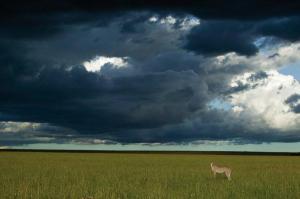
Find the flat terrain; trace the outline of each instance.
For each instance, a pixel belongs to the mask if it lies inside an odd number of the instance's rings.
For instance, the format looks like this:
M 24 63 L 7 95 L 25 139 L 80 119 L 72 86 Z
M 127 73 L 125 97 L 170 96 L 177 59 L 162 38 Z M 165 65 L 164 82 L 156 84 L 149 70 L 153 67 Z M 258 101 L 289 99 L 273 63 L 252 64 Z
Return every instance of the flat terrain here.
M 172 199 L 197 198 L 252 198 L 300 198 L 300 156 L 258 156 L 224 155 L 178 154 L 157 154 L 79 153 L 24 152 L 0 152 L 0 198 L 14 198 L 18 199 L 29 198 L 69 199 L 94 198 L 128 198 L 132 199 L 153 198 L 168 198 Z M 232 170 L 232 181 L 227 181 L 226 177 L 220 174 L 215 180 L 210 171 L 211 160 L 218 164 L 230 166 Z

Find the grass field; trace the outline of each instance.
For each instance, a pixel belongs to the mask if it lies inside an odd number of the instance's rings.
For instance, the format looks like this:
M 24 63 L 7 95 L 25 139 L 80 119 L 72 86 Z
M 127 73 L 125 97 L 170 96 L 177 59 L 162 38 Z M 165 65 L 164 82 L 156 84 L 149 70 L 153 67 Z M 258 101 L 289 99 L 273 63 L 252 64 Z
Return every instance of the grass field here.
M 281 198 L 300 198 L 300 156 L 254 156 L 220 155 L 172 154 L 133 154 L 101 153 L 78 153 L 0 152 L 0 198 L 14 198 L 18 199 L 29 198 L 69 199 L 94 198 L 140 198 L 168 198 L 172 199 L 179 198 L 242 198 Z M 210 161 L 217 163 L 230 166 L 232 170 L 232 181 L 228 181 L 225 177 L 221 175 L 214 179 L 210 170 Z

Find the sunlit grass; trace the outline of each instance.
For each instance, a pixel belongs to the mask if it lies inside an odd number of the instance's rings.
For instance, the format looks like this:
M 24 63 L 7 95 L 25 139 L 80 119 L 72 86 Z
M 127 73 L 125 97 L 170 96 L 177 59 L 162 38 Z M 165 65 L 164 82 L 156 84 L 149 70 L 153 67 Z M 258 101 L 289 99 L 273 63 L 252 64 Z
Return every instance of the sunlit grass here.
M 0 152 L 0 198 L 41 198 L 58 199 L 95 198 L 171 198 L 252 198 L 300 198 L 300 158 L 288 156 L 259 156 L 215 155 L 169 154 L 128 154 L 74 153 Z M 232 181 L 227 181 L 226 176 L 219 175 L 215 180 L 210 171 L 210 161 L 232 167 Z

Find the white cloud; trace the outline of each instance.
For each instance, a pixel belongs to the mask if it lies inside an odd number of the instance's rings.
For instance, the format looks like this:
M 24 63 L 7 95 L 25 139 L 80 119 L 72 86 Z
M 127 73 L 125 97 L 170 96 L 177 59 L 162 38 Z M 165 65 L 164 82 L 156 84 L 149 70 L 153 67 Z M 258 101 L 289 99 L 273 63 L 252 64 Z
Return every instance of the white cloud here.
M 24 131 L 34 130 L 40 127 L 42 125 L 38 123 L 24 122 L 13 122 L 11 121 L 3 122 L 4 121 L 0 122 L 0 133 L 16 133 Z
M 296 62 L 300 60 L 300 43 L 294 43 L 290 44 L 285 44 L 275 45 L 271 47 L 269 46 L 259 50 L 261 51 L 257 55 L 249 57 L 241 56 L 233 52 L 218 56 L 215 58 L 214 62 L 216 66 L 221 68 L 230 67 L 233 65 L 244 65 L 254 71 L 257 70 L 266 70 L 277 69 Z
M 246 115 L 253 120 L 264 121 L 269 127 L 286 131 L 300 129 L 300 114 L 297 114 L 291 111 L 291 107 L 285 103 L 285 100 L 292 95 L 296 93 L 300 93 L 300 84 L 293 76 L 285 75 L 278 73 L 277 70 L 290 64 L 299 62 L 300 58 L 300 43 L 278 43 L 280 44 L 265 47 L 260 49 L 259 53 L 254 56 L 248 57 L 238 55 L 235 53 L 228 53 L 214 58 L 215 67 L 220 68 L 229 68 L 234 65 L 243 66 L 246 72 L 232 79 L 230 86 L 233 87 L 243 86 L 250 87 L 243 91 L 233 94 L 230 100 L 232 107 L 232 111 L 241 116 L 241 117 Z M 266 71 L 268 77 L 254 80 L 249 77 L 259 71 Z
M 109 140 L 105 139 L 101 139 L 95 138 L 97 139 L 91 138 L 78 138 L 76 139 L 71 140 L 71 142 L 69 143 L 76 144 L 89 145 L 93 144 L 94 145 L 109 144 L 112 144 L 116 142 Z
M 128 66 L 128 61 L 127 63 L 128 57 L 112 57 L 100 56 L 96 56 L 96 57 L 89 61 L 84 62 L 83 65 L 86 69 L 88 71 L 93 72 L 100 71 L 102 67 L 106 64 L 110 64 L 115 68 L 119 68 Z
M 53 136 L 54 134 L 61 132 L 69 132 L 73 133 L 74 132 L 70 129 L 64 128 L 65 127 L 54 126 L 50 124 L 46 123 L 26 122 L 6 121 L 0 121 L 0 133 L 8 135 L 11 134 L 19 134 L 25 136 L 30 137 L 33 139 L 41 140 L 44 141 L 49 140 L 54 138 L 50 136 L 47 136 L 47 132 L 45 135 L 44 133 L 48 131 L 51 131 Z
M 158 17 L 154 16 L 153 16 L 149 18 L 149 21 L 152 22 L 157 22 L 158 21 Z
M 236 87 L 240 84 L 249 86 L 249 88 L 245 90 L 231 95 L 230 102 L 234 108 L 232 110 L 238 114 L 247 114 L 252 116 L 250 117 L 258 117 L 262 119 L 266 122 L 269 127 L 284 130 L 291 130 L 295 129 L 300 128 L 300 114 L 297 114 L 291 111 L 291 109 L 289 105 L 285 103 L 286 99 L 292 95 L 296 93 L 300 93 L 300 83 L 291 76 L 281 74 L 274 70 L 266 71 L 268 77 L 260 79 L 254 80 L 250 80 L 249 77 L 255 73 L 246 73 L 237 77 L 231 81 L 231 87 Z
M 235 113 L 239 113 L 243 111 L 245 109 L 241 108 L 243 107 L 237 106 L 236 105 L 232 107 L 232 109 Z
M 189 30 L 195 26 L 201 25 L 200 24 L 200 20 L 198 18 L 192 17 L 185 17 L 181 23 L 180 24 L 181 29 L 184 30 Z
M 172 16 L 170 16 L 170 15 L 166 17 L 161 19 L 160 22 L 162 24 L 169 24 L 174 25 L 176 23 L 177 19 Z
M 200 23 L 200 19 L 197 18 L 192 16 L 186 16 L 183 18 L 174 17 L 170 15 L 168 16 L 160 19 L 156 16 L 153 16 L 148 19 L 150 23 L 157 23 L 165 26 L 170 32 L 174 28 L 176 23 L 180 24 L 178 25 L 179 29 L 183 31 L 188 31 L 195 26 L 199 25 Z

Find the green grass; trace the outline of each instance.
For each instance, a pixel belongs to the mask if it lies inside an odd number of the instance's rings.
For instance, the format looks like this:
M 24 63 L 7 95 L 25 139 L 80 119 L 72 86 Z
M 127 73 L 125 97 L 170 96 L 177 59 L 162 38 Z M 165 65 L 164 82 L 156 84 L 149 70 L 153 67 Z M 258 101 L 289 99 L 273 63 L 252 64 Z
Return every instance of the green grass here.
M 172 199 L 197 198 L 239 198 L 243 199 L 252 198 L 300 198 L 300 158 L 289 156 L 259 156 L 215 155 L 171 154 L 126 154 L 92 153 L 60 153 L 0 152 L 0 198 L 14 198 L 18 199 L 29 198 L 69 199 L 86 198 L 128 198 L 132 199 L 153 198 L 168 198 Z M 227 181 L 225 177 L 221 175 L 214 179 L 210 170 L 210 161 L 217 163 L 230 166 L 232 170 L 232 181 Z

